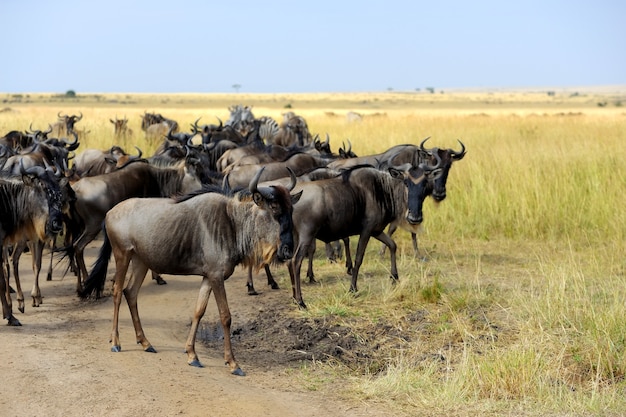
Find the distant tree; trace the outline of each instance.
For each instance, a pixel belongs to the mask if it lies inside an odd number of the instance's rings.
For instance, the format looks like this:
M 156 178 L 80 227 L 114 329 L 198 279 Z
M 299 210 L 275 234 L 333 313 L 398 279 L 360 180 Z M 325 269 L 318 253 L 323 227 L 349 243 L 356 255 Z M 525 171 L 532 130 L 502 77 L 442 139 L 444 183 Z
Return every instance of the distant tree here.
M 392 87 L 388 87 L 387 90 L 387 91 L 392 92 L 394 89 Z
M 236 92 L 238 93 L 241 87 L 242 87 L 241 84 L 235 83 L 237 84 L 233 84 L 232 87 L 235 91 Z
M 555 96 L 555 92 L 553 91 L 548 91 L 547 94 L 548 96 L 553 97 Z
M 66 97 L 71 98 L 75 98 L 76 96 L 76 92 L 73 90 L 68 90 L 65 94 Z
M 435 90 L 435 88 L 433 87 L 426 87 L 425 90 L 430 93 L 433 94 L 434 94 Z

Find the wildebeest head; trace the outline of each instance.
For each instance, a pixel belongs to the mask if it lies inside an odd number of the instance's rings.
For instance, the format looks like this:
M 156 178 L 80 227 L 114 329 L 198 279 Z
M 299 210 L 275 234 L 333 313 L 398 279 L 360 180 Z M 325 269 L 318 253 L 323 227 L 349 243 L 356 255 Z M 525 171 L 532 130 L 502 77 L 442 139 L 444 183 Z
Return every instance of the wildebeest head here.
M 423 202 L 429 193 L 429 183 L 435 181 L 442 175 L 441 160 L 436 153 L 435 158 L 438 162 L 433 166 L 423 163 L 416 166 L 408 163 L 398 167 L 390 167 L 389 172 L 393 178 L 403 181 L 407 191 L 407 208 L 406 219 L 409 224 L 414 225 L 420 224 L 423 220 L 423 216 L 422 212 Z
M 284 261 L 292 258 L 294 253 L 293 224 L 292 216 L 293 212 L 293 205 L 297 203 L 302 195 L 302 191 L 293 195 L 289 194 L 296 184 L 296 177 L 294 172 L 289 167 L 288 169 L 291 179 L 290 185 L 286 188 L 281 186 L 257 187 L 260 178 L 264 168 L 261 168 L 250 182 L 249 189 L 252 194 L 253 200 L 260 208 L 268 211 L 271 215 L 279 224 L 280 229 L 279 234 L 279 244 L 277 254 L 278 261 Z
M 20 164 L 20 169 L 24 183 L 39 187 L 45 192 L 48 211 L 48 217 L 45 228 L 46 234 L 56 234 L 62 231 L 63 225 L 63 212 L 66 201 L 63 197 L 60 181 L 68 181 L 65 179 L 59 179 L 50 167 L 45 168 L 41 166 L 34 166 L 28 169 L 24 168 L 23 164 Z
M 74 131 L 74 126 L 77 122 L 81 120 L 83 116 L 81 111 L 81 113 L 77 116 L 78 115 L 62 115 L 59 111 L 58 116 L 59 121 L 64 123 L 65 125 L 66 133 L 69 133 Z
M 464 144 L 459 139 L 458 141 L 461 146 L 461 150 L 458 152 L 451 149 L 441 149 L 437 147 L 430 149 L 425 149 L 424 144 L 428 139 L 427 137 L 420 145 L 420 150 L 431 155 L 431 163 L 435 161 L 436 157 L 440 159 L 441 175 L 436 178 L 432 183 L 432 197 L 437 202 L 443 201 L 446 197 L 446 186 L 448 175 L 454 161 L 460 160 L 465 156 L 466 152 Z

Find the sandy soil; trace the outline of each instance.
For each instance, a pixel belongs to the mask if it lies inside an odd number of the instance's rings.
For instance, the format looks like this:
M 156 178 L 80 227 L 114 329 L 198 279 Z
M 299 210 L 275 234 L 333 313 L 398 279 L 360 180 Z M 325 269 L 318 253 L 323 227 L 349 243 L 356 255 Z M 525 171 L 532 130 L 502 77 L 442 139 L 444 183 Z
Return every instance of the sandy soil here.
M 29 253 L 21 259 L 22 286 L 25 292 L 26 312 L 19 313 L 13 293 L 15 316 L 23 323 L 21 327 L 0 326 L 2 394 L 0 398 L 0 415 L 5 416 L 195 416 L 218 415 L 222 417 L 249 416 L 386 416 L 388 412 L 363 403 L 351 404 L 322 391 L 307 391 L 295 378 L 298 373 L 288 372 L 288 365 L 312 357 L 316 343 L 310 341 L 305 351 L 289 341 L 282 342 L 280 335 L 285 326 L 294 327 L 280 312 L 296 307 L 290 303 L 290 289 L 268 290 L 260 277 L 255 284 L 262 294 L 253 298 L 246 294 L 244 273 L 239 268 L 227 282 L 227 292 L 233 317 L 234 351 L 246 377 L 231 376 L 223 361 L 223 347 L 216 327 L 217 315 L 213 297 L 203 321 L 202 341 L 195 348 L 205 368 L 188 367 L 183 349 L 200 282 L 200 277 L 166 277 L 169 285 L 159 286 L 147 278 L 139 297 L 139 308 L 145 333 L 159 353 L 147 353 L 134 343 L 134 333 L 126 304 L 121 309 L 120 332 L 122 353 L 111 353 L 109 341 L 112 313 L 112 301 L 109 295 L 99 300 L 81 301 L 75 294 L 75 280 L 73 274 L 61 279 L 61 272 L 55 272 L 52 281 L 46 282 L 43 273 L 41 285 L 44 300 L 40 308 L 31 307 L 30 291 L 33 281 Z M 87 264 L 92 265 L 99 241 L 89 247 Z M 272 331 L 264 328 L 266 320 L 271 320 Z M 316 330 L 314 323 L 304 331 Z

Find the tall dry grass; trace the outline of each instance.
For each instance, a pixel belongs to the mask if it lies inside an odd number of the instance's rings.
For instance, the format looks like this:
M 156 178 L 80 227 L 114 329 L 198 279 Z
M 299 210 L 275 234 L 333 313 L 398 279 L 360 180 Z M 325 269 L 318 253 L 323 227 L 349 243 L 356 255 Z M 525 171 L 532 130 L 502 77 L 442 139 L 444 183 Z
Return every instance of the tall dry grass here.
M 359 341 L 380 346 L 379 352 L 349 365 L 339 360 L 315 362 L 298 370 L 303 384 L 314 390 L 331 389 L 356 400 L 383 403 L 403 415 L 621 415 L 626 408 L 626 209 L 626 113 L 617 108 L 597 109 L 595 98 L 585 101 L 579 96 L 557 103 L 539 103 L 484 94 L 430 105 L 400 97 L 343 99 L 263 98 L 254 105 L 255 116 L 268 115 L 279 119 L 286 103 L 308 103 L 291 109 L 306 117 L 311 130 L 324 138 L 328 132 L 334 150 L 349 140 L 358 155 L 380 152 L 398 143 L 417 143 L 430 135 L 429 146 L 458 148 L 457 138 L 467 146 L 467 156 L 453 166 L 448 182 L 448 199 L 437 205 L 428 199 L 424 209 L 425 220 L 420 238 L 420 257 L 413 257 L 408 232 L 398 231 L 400 281 L 395 286 L 388 280 L 389 262 L 378 255 L 379 243 L 372 240 L 361 272 L 359 297 L 348 294 L 349 284 L 342 267 L 318 258 L 315 265 L 320 285 L 303 287 L 309 311 L 292 313 L 347 325 Z M 84 147 L 109 148 L 114 142 L 110 118 L 127 116 L 136 135 L 122 146 L 138 145 L 148 154 L 155 146 L 144 142 L 139 124 L 142 111 L 156 111 L 179 121 L 184 129 L 200 116 L 205 124 L 229 117 L 226 102 L 248 104 L 238 95 L 210 103 L 183 105 L 183 97 L 136 106 L 65 105 L 62 110 L 84 113 L 83 126 L 92 131 L 82 142 Z M 58 106 L 19 105 L 0 114 L 0 132 L 32 126 L 42 129 L 56 118 Z M 362 122 L 348 123 L 344 115 L 349 108 L 366 114 Z M 290 286 L 282 275 L 282 287 Z

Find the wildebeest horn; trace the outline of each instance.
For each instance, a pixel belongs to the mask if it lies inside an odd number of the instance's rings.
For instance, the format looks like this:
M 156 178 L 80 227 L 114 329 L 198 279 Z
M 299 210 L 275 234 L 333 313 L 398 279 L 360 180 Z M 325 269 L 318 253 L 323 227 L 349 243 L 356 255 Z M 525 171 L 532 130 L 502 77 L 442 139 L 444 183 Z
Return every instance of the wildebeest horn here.
M 69 132 L 74 136 L 74 141 L 72 142 L 67 141 L 66 137 L 60 140 L 69 148 L 70 148 L 77 145 L 78 143 L 78 134 L 74 131 L 73 130 Z
M 195 134 L 199 132 L 199 128 L 198 123 L 201 118 L 200 116 L 191 126 L 192 130 L 193 133 Z
M 265 168 L 265 167 L 260 168 L 255 175 L 250 182 L 250 183 L 248 187 L 253 194 L 259 191 L 257 187 L 259 180 Z
M 436 158 L 437 162 L 435 166 L 432 166 L 425 163 L 420 164 L 419 167 L 423 169 L 425 171 L 432 171 L 439 168 L 441 164 L 441 158 L 438 154 L 438 152 L 437 152 L 432 155 Z
M 425 149 L 424 146 L 425 142 L 429 140 L 430 139 L 430 135 L 429 137 L 425 138 L 420 144 L 419 146 L 421 150 L 425 152 L 429 152 L 429 150 Z
M 23 163 L 23 159 L 20 159 L 19 165 L 20 167 L 20 173 L 23 175 L 35 175 L 39 177 L 45 173 L 45 170 L 42 166 L 38 165 L 33 166 L 28 168 L 28 169 L 25 168 Z
M 143 154 L 141 149 L 135 145 L 136 150 L 137 148 L 138 154 L 137 156 L 132 156 L 131 158 L 137 159 L 141 158 Z
M 329 146 L 330 138 L 328 133 L 326 133 L 326 139 L 325 144 Z
M 457 140 L 461 146 L 461 151 L 459 152 L 453 151 L 452 150 L 451 155 L 454 160 L 458 160 L 462 159 L 465 155 L 465 147 L 463 143 L 458 139 Z
M 74 116 L 75 118 L 75 122 L 76 122 L 80 121 L 83 117 L 83 116 L 82 112 L 80 112 L 78 117 Z
M 61 117 L 61 112 L 59 111 L 57 115 L 59 119 L 66 119 L 64 118 L 68 115 L 62 116 Z
M 218 117 L 215 117 L 218 119 L 219 123 L 219 129 L 221 130 L 223 128 L 223 124 L 222 120 Z
M 291 191 L 295 188 L 297 179 L 296 180 L 296 176 L 294 172 L 290 167 L 286 167 L 286 168 L 289 172 L 291 180 L 291 181 L 287 188 L 289 190 L 287 191 Z

